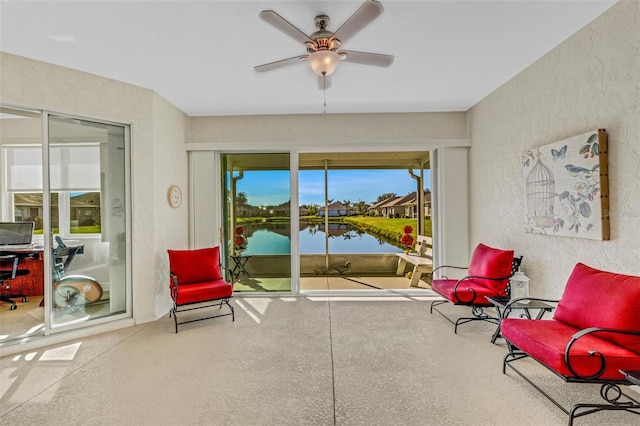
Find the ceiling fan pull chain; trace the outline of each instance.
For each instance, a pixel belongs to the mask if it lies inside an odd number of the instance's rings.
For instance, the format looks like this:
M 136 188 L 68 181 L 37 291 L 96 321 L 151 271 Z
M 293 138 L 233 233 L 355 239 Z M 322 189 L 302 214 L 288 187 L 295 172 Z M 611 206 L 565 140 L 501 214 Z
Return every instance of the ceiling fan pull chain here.
M 324 101 L 323 110 L 323 114 L 326 114 L 326 72 L 323 72 L 323 95 Z

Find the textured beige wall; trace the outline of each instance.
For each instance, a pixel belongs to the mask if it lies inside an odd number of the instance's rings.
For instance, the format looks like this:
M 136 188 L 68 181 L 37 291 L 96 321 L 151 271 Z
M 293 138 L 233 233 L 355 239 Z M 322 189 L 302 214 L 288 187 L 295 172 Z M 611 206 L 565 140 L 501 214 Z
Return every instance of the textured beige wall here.
M 373 114 L 284 115 L 262 116 L 196 117 L 190 119 L 189 148 L 196 149 L 198 144 L 214 144 L 218 147 L 226 145 L 241 144 L 245 147 L 256 146 L 277 146 L 299 149 L 328 146 L 363 145 L 369 147 L 383 147 L 422 144 L 422 148 L 427 148 L 424 142 L 434 142 L 441 145 L 451 142 L 455 145 L 466 142 L 467 134 L 465 112 L 446 112 L 440 113 Z
M 172 209 L 166 201 L 166 192 L 169 185 L 174 183 L 181 184 L 187 191 L 187 155 L 184 149 L 187 129 L 187 116 L 161 97 L 150 90 L 82 72 L 6 53 L 0 51 L 0 101 L 8 104 L 117 122 L 131 124 L 133 237 L 132 250 L 134 258 L 133 265 L 134 317 L 138 323 L 154 320 L 167 312 L 169 302 L 167 277 L 162 272 L 166 264 L 166 249 L 172 247 L 188 247 L 188 213 L 186 203 L 180 209 Z
M 471 190 L 471 245 L 475 246 L 479 242 L 502 247 L 511 247 L 524 256 L 524 269 L 531 279 L 531 294 L 559 297 L 575 263 L 582 262 L 595 267 L 640 276 L 640 2 L 622 1 L 472 108 L 468 116 L 472 132 L 470 172 Z M 528 234 L 524 232 L 524 189 L 521 155 L 523 151 L 586 132 L 597 128 L 606 128 L 609 136 L 611 240 L 603 242 L 572 238 Z

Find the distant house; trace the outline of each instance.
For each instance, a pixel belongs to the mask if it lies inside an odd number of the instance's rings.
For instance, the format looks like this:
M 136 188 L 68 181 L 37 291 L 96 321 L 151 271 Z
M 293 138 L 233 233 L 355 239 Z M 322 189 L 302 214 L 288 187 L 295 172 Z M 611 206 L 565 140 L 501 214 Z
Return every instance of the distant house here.
M 417 192 L 413 192 L 403 196 L 397 196 L 388 198 L 373 205 L 370 209 L 374 210 L 376 215 L 388 217 L 396 217 L 417 218 L 418 214 Z M 431 192 L 426 189 L 424 196 L 424 216 L 430 216 L 431 206 Z
M 328 210 L 328 217 L 348 216 L 348 211 L 346 206 L 339 202 L 335 202 L 330 204 L 325 208 L 324 206 L 318 209 L 318 216 L 325 217 L 325 209 Z
M 72 196 L 70 200 L 70 212 L 71 226 L 93 226 L 101 222 L 100 211 L 100 192 L 88 192 L 88 193 Z
M 279 205 L 270 207 L 269 209 L 269 213 L 273 216 L 281 216 L 285 217 L 290 216 L 290 202 L 288 201 Z
M 14 193 L 14 219 L 17 221 L 31 221 L 35 223 L 35 229 L 40 231 L 43 227 L 43 198 L 42 193 Z M 58 227 L 59 225 L 58 193 L 51 193 L 51 219 L 53 227 Z
M 369 211 L 374 213 L 374 215 L 379 216 L 385 216 L 386 214 L 386 210 L 384 206 L 391 200 L 392 200 L 399 197 L 391 197 L 374 203 L 369 207 Z

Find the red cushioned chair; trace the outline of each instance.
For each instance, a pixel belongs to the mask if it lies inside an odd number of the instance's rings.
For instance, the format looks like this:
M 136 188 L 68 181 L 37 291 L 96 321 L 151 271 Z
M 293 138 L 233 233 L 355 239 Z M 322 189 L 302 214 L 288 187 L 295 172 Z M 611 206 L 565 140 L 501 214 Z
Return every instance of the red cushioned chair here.
M 499 319 L 484 312 L 484 308 L 493 306 L 487 299 L 487 297 L 504 299 L 509 297 L 509 277 L 518 270 L 522 257 L 514 258 L 513 250 L 503 250 L 490 247 L 480 243 L 474 250 L 468 267 L 442 266 L 435 268 L 431 274 L 431 288 L 446 300 L 437 300 L 432 302 L 429 310 L 432 314 L 434 309 L 454 325 L 454 332 L 457 333 L 457 326 L 473 321 L 486 321 L 495 324 L 499 324 Z M 473 317 L 461 317 L 454 322 L 435 307 L 445 303 L 451 303 L 458 305 L 468 306 L 472 308 Z M 447 269 L 467 269 L 467 275 L 460 279 L 450 279 L 440 274 Z
M 168 250 L 170 270 L 170 292 L 174 305 L 170 312 L 170 316 L 174 316 L 175 332 L 178 333 L 178 325 L 202 320 L 231 315 L 235 321 L 234 308 L 228 303 L 233 294 L 232 285 L 224 280 L 221 272 L 219 247 L 191 250 Z M 227 313 L 220 313 L 210 316 L 178 322 L 177 313 L 215 306 L 222 308 L 223 304 L 227 305 L 231 312 Z M 190 306 L 184 309 L 178 309 L 184 306 Z M 217 302 L 212 304 L 207 302 Z
M 640 414 L 640 403 L 622 392 L 619 385 L 630 385 L 622 371 L 638 374 L 640 369 L 640 277 L 603 271 L 578 263 L 569 278 L 560 301 L 532 298 L 528 299 L 558 303 L 552 320 L 541 320 L 514 318 L 504 318 L 501 323 L 501 331 L 508 344 L 509 352 L 503 360 L 503 374 L 508 366 L 569 416 L 569 425 L 574 418 L 605 410 L 622 410 Z M 587 403 L 574 405 L 571 410 L 567 410 L 528 378 L 512 364 L 516 361 L 529 357 L 542 364 L 566 382 L 601 384 L 600 396 L 608 403 L 599 404 Z

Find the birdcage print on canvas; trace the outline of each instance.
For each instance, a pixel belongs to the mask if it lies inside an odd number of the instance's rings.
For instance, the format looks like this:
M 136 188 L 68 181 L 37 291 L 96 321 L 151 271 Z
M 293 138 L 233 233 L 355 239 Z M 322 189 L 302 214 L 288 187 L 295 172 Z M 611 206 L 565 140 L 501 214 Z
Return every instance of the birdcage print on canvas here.
M 608 181 L 607 150 L 607 135 L 605 129 L 600 129 L 527 151 L 523 155 L 524 176 L 526 203 L 526 216 L 525 231 L 531 233 L 564 236 L 601 240 L 609 240 Z
M 540 151 L 534 153 L 535 162 L 526 178 L 525 186 L 526 192 L 527 214 L 539 228 L 548 228 L 553 226 L 554 212 L 553 208 L 555 181 L 553 173 L 540 159 Z

